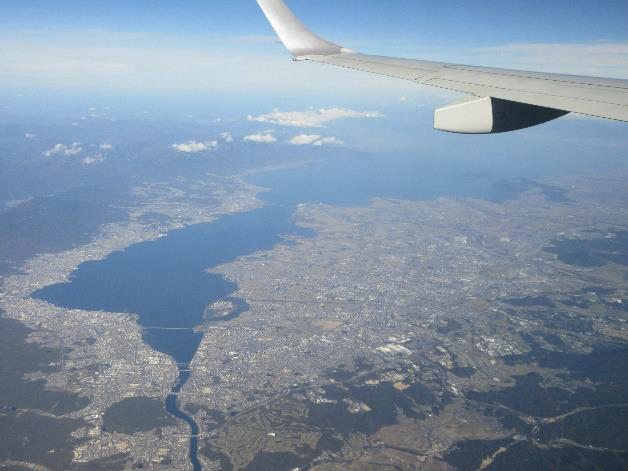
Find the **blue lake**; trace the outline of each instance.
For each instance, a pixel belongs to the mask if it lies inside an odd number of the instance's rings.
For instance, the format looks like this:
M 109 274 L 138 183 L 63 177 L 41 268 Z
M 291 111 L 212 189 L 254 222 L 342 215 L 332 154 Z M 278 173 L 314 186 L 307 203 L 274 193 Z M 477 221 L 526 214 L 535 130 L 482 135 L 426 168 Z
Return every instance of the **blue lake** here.
M 291 219 L 292 209 L 287 207 L 268 206 L 251 212 L 223 216 L 211 223 L 195 225 L 172 231 L 165 237 L 156 240 L 135 244 L 122 251 L 112 253 L 103 260 L 85 262 L 71 275 L 70 282 L 47 286 L 35 293 L 34 297 L 70 309 L 97 310 L 139 314 L 139 325 L 148 329 L 144 330 L 144 339 L 153 348 L 171 356 L 179 363 L 190 363 L 202 338 L 202 334 L 187 330 L 162 330 L 158 328 L 192 328 L 202 323 L 203 313 L 207 305 L 227 297 L 238 289 L 237 285 L 216 274 L 210 274 L 207 270 L 242 256 L 271 248 L 282 240 L 282 235 L 310 235 L 309 231 L 296 227 Z

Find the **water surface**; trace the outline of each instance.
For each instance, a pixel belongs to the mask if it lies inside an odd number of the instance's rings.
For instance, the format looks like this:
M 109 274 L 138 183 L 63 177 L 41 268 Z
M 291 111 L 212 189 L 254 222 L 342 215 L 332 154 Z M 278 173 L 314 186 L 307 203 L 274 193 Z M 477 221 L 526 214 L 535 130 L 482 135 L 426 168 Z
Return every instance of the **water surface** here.
M 499 202 L 516 198 L 524 191 L 538 189 L 552 197 L 551 191 L 560 192 L 554 187 L 533 182 L 544 174 L 542 166 L 531 160 L 528 164 L 510 165 L 495 159 L 474 160 L 393 154 L 389 156 L 368 156 L 326 159 L 299 166 L 253 174 L 247 179 L 257 185 L 271 189 L 262 195 L 263 199 L 275 204 L 295 205 L 302 203 L 321 203 L 347 207 L 368 205 L 370 199 L 377 197 L 421 201 L 430 201 L 441 197 L 458 198 L 473 198 Z
M 208 273 L 208 269 L 258 251 L 270 249 L 282 240 L 282 235 L 310 235 L 309 231 L 297 227 L 292 220 L 292 207 L 269 206 L 249 212 L 222 216 L 213 222 L 195 225 L 172 231 L 165 237 L 152 241 L 137 243 L 124 250 L 113 253 L 102 260 L 84 262 L 71 274 L 69 282 L 46 286 L 32 296 L 68 309 L 78 309 L 91 311 L 124 312 L 139 314 L 138 322 L 144 328 L 143 335 L 145 341 L 153 348 L 169 355 L 182 365 L 192 360 L 203 335 L 190 329 L 203 323 L 203 313 L 207 305 L 228 297 L 238 289 L 237 285 L 218 274 Z

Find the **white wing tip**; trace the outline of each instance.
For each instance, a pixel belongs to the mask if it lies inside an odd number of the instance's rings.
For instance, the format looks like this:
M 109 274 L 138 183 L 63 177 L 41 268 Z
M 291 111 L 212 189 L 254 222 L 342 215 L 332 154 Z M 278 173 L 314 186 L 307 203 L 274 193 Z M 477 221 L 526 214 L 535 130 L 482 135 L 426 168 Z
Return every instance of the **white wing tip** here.
M 309 30 L 292 12 L 282 0 L 256 0 L 279 37 L 287 49 L 291 52 L 294 57 L 299 57 L 311 55 L 328 55 L 337 54 L 347 50 L 318 36 Z

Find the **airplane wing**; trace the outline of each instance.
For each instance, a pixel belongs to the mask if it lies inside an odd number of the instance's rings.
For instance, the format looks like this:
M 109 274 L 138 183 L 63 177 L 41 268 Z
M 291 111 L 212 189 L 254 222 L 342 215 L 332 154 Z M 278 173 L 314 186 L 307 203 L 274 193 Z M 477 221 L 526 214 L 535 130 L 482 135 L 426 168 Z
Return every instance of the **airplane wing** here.
M 408 80 L 421 84 L 471 94 L 472 96 L 436 110 L 434 117 L 434 127 L 440 130 L 463 133 L 493 133 L 517 130 L 543 123 L 555 119 L 571 112 L 628 122 L 628 80 L 599 78 L 524 71 L 395 58 L 361 54 L 330 42 L 311 32 L 291 11 L 282 0 L 256 0 L 283 43 L 296 60 L 308 60 Z

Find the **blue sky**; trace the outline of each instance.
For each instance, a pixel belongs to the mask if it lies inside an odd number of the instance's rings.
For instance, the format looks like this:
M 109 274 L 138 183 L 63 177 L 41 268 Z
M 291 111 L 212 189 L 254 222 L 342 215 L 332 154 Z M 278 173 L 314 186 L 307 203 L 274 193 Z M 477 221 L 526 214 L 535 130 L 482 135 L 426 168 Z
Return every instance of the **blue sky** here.
M 432 131 L 432 110 L 461 96 L 405 81 L 309 63 L 294 63 L 280 44 L 254 0 L 108 0 L 3 0 L 0 18 L 0 120 L 57 119 L 76 126 L 76 138 L 63 144 L 81 141 L 81 124 L 93 119 L 191 119 L 230 132 L 238 143 L 247 135 L 261 136 L 267 145 L 287 144 L 300 135 L 300 140 L 380 152 L 400 151 L 480 155 L 487 152 L 513 159 L 512 153 L 569 157 L 580 154 L 587 161 L 601 148 L 609 158 L 625 159 L 628 140 L 624 123 L 570 116 L 551 123 L 513 134 L 484 137 L 457 136 Z M 313 30 L 336 42 L 362 52 L 481 65 L 576 74 L 628 78 L 628 2 L 580 0 L 529 1 L 317 0 L 289 0 L 289 4 Z M 379 112 L 386 118 L 335 120 L 320 127 L 290 127 L 246 118 L 266 115 L 274 110 L 298 112 L 335 109 Z M 181 137 L 180 143 L 187 144 L 190 139 L 205 144 L 217 139 L 218 133 Z
M 627 39 L 628 4 L 622 0 L 553 0 L 504 1 L 476 0 L 472 2 L 457 0 L 423 1 L 411 0 L 340 0 L 291 0 L 288 4 L 314 27 L 336 37 L 362 37 L 366 32 L 378 37 L 385 43 L 392 40 L 420 39 L 429 44 L 441 43 L 461 46 L 469 44 L 486 46 L 514 42 L 573 42 Z M 117 32 L 144 32 L 176 34 L 182 37 L 201 34 L 239 35 L 267 33 L 254 0 L 217 1 L 199 0 L 110 0 L 106 2 L 95 0 L 4 0 L 0 27 L 5 30 L 47 29 L 51 32 L 67 29 L 79 30 L 102 29 Z
M 8 114 L 29 106 L 39 114 L 53 112 L 62 105 L 82 114 L 89 107 L 132 108 L 140 114 L 150 110 L 155 117 L 176 110 L 181 115 L 230 118 L 266 113 L 274 109 L 291 110 L 343 107 L 409 117 L 404 129 L 431 128 L 431 110 L 458 97 L 445 91 L 417 86 L 409 82 L 313 64 L 293 63 L 277 40 L 254 0 L 217 1 L 213 0 L 57 0 L 4 0 L 0 24 L 0 97 Z M 364 52 L 501 67 L 628 78 L 628 2 L 621 0 L 488 1 L 350 0 L 288 0 L 288 4 L 314 30 L 336 42 Z
M 202 0 L 111 0 L 106 2 L 93 0 L 4 0 L 0 24 L 0 69 L 6 89 L 67 89 L 101 91 L 170 92 L 193 91 L 247 92 L 279 90 L 296 92 L 315 83 L 319 91 L 325 91 L 323 84 L 333 72 L 302 67 L 298 69 L 285 60 L 287 55 L 274 41 L 273 34 L 254 0 L 216 1 Z M 487 65 L 628 78 L 628 3 L 623 0 L 491 1 L 343 0 L 293 0 L 288 3 L 312 28 L 335 41 L 364 52 Z M 356 90 L 355 77 L 349 73 L 334 75 L 337 93 L 349 93 L 389 87 L 374 79 L 363 79 L 362 88 Z

